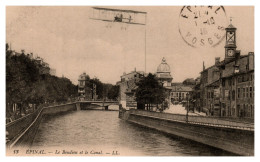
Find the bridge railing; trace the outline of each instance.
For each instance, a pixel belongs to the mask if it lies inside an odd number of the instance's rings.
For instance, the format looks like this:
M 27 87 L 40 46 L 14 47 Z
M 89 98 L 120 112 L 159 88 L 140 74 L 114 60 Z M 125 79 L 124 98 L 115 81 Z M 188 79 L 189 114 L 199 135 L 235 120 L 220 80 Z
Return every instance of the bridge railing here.
M 186 117 L 185 115 L 181 115 L 166 113 L 160 113 L 151 111 L 147 111 L 134 109 L 130 109 L 130 114 L 140 115 L 147 116 L 151 116 L 157 118 L 172 120 L 179 121 L 186 121 Z
M 224 119 L 218 118 L 205 117 L 199 116 L 188 116 L 188 121 L 191 122 L 202 124 L 208 125 L 223 126 L 230 127 L 234 127 L 244 129 L 248 129 L 253 130 L 254 128 L 254 123 L 244 123 L 236 121 L 222 120 Z
M 130 114 L 138 115 L 156 118 L 164 119 L 173 121 L 186 122 L 196 124 L 204 125 L 208 125 L 224 127 L 229 127 L 241 129 L 254 130 L 254 123 L 244 123 L 233 121 L 223 120 L 218 118 L 214 118 L 205 116 L 188 116 L 188 118 L 187 117 L 186 115 L 178 114 L 163 113 L 148 111 L 134 109 L 130 109 Z
M 119 103 L 119 101 L 109 100 L 104 101 L 102 100 L 83 100 L 81 101 L 77 101 L 80 102 L 86 102 L 99 103 L 104 103 L 102 102 L 107 103 Z

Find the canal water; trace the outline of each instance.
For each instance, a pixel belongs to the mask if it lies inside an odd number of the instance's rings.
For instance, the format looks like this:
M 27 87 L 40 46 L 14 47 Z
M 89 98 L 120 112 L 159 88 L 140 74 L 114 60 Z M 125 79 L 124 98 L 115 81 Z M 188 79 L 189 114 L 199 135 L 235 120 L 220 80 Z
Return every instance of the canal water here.
M 71 154 L 78 153 L 83 151 L 85 155 L 131 155 L 138 156 L 142 155 L 149 156 L 158 156 L 162 155 L 171 156 L 217 156 L 222 155 L 227 156 L 233 154 L 185 139 L 174 136 L 170 136 L 164 133 L 129 123 L 118 118 L 118 111 L 81 110 L 83 111 L 76 111 L 58 115 L 45 117 L 42 121 L 40 125 L 32 146 L 33 149 L 44 149 L 52 153 L 53 153 L 57 150 L 62 152 L 65 154 Z

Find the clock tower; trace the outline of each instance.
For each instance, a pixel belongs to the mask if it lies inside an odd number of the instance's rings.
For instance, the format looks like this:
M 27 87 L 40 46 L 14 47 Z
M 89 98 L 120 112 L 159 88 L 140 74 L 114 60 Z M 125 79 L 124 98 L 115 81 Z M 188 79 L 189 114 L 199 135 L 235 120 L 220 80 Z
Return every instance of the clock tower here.
M 231 59 L 235 58 L 235 54 L 237 46 L 236 45 L 236 29 L 231 23 L 232 20 L 230 20 L 230 25 L 225 29 L 226 31 L 226 38 L 225 53 L 225 60 Z

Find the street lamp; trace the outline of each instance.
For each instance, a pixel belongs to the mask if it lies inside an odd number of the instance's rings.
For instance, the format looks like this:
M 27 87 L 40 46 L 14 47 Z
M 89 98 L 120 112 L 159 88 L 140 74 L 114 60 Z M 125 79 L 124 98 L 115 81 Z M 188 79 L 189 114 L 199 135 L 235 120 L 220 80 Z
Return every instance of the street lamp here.
M 186 113 L 186 122 L 188 122 L 188 118 L 189 108 L 189 93 L 186 93 L 187 104 L 186 107 L 187 112 Z

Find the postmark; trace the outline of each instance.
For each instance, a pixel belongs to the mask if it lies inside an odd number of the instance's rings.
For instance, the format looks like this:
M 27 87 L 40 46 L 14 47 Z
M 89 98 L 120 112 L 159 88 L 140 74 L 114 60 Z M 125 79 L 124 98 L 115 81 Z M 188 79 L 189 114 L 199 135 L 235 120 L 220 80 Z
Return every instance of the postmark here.
M 184 41 L 190 46 L 195 47 L 214 47 L 221 43 L 221 42 L 225 37 L 225 28 L 227 25 L 227 19 L 225 10 L 223 6 L 184 6 L 181 10 L 179 17 L 179 32 Z

